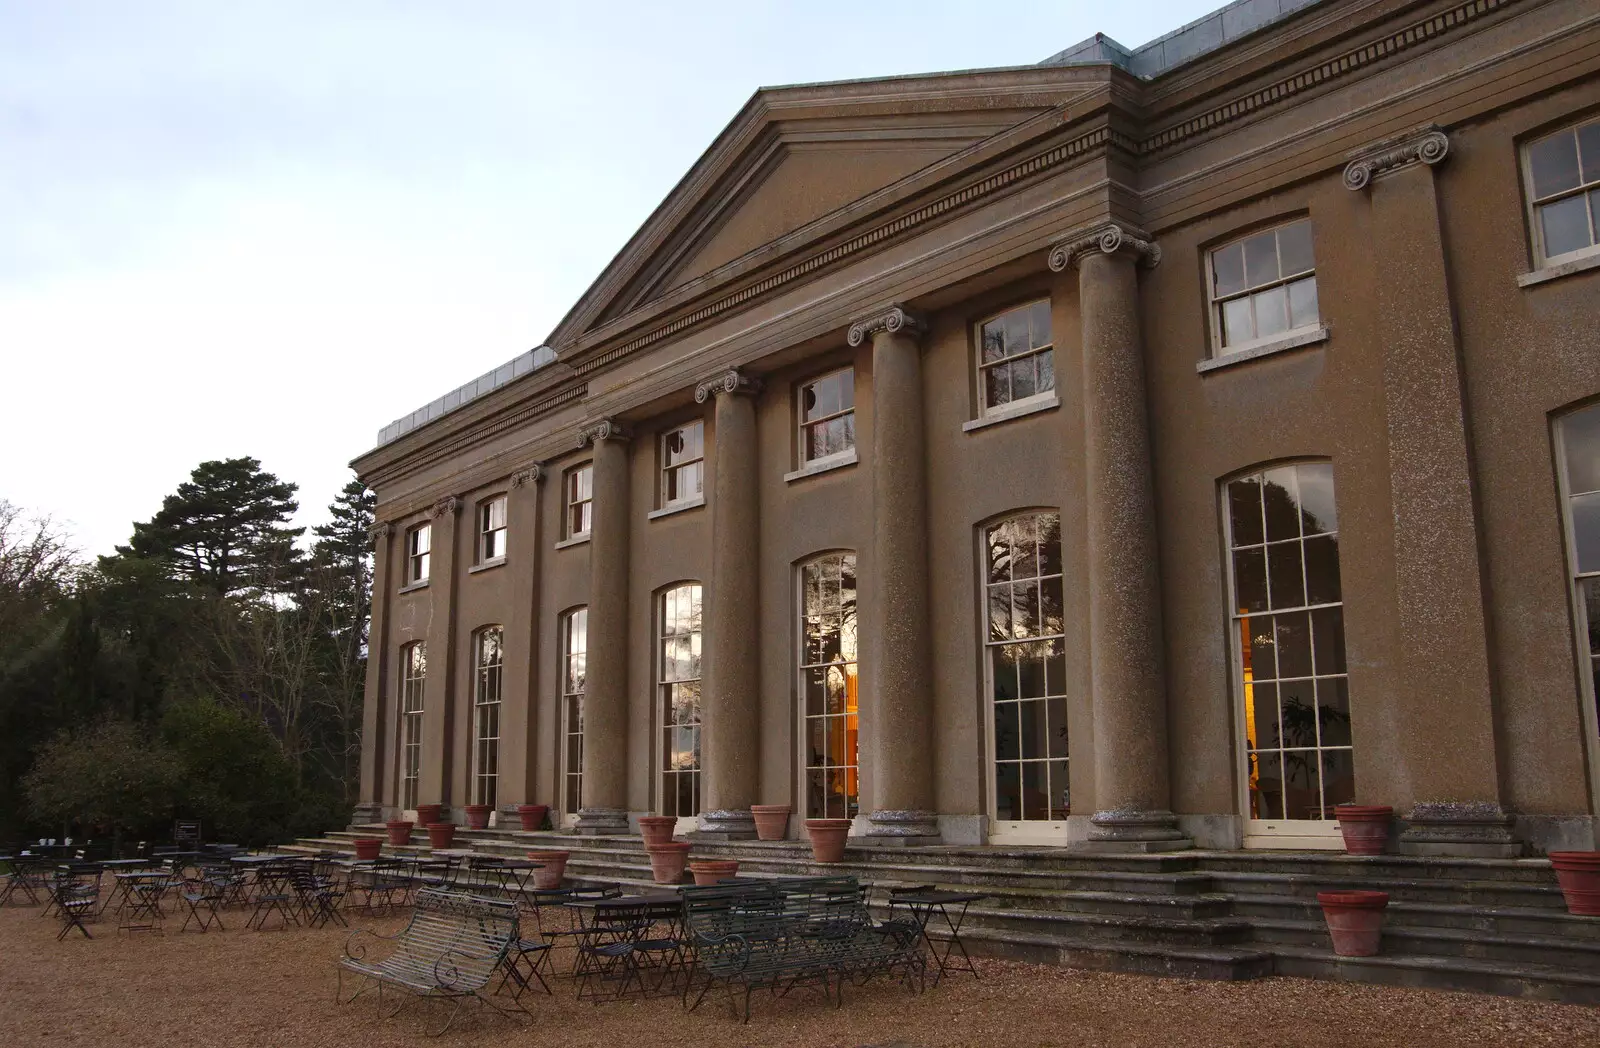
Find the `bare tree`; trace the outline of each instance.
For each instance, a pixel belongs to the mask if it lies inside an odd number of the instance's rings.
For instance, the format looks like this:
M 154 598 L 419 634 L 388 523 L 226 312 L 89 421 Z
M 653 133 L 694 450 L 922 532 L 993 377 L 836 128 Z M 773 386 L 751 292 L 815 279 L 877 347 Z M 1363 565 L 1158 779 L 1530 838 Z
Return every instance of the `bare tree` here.
M 49 517 L 30 516 L 10 502 L 0 499 L 0 636 L 13 636 L 28 620 L 36 619 L 40 612 L 54 603 L 70 590 L 80 568 L 76 551 L 68 542 L 63 530 Z

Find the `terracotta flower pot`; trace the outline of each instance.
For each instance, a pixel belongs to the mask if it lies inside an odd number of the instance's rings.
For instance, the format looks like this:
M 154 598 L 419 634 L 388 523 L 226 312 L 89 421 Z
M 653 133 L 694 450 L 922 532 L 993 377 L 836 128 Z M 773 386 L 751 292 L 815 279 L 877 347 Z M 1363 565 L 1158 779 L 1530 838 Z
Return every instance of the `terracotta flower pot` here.
M 1600 851 L 1566 852 L 1549 852 L 1549 857 L 1561 887 L 1569 912 L 1574 915 L 1591 916 L 1600 916 Z
M 533 873 L 534 887 L 538 889 L 553 889 L 561 887 L 564 876 L 564 870 L 570 855 L 570 851 L 551 849 L 547 850 L 529 850 L 526 856 L 531 860 L 544 865 Z
M 788 820 L 792 809 L 787 805 L 752 805 L 751 809 L 755 824 L 758 839 L 766 841 L 786 840 Z
M 358 860 L 374 860 L 380 856 L 382 846 L 384 842 L 382 838 L 372 837 L 361 837 L 354 840 L 355 853 Z
M 453 823 L 443 822 L 428 823 L 427 830 L 431 849 L 436 850 L 448 849 L 452 847 L 456 828 Z
M 427 805 L 418 805 L 416 809 L 417 813 L 417 824 L 425 828 L 434 823 L 444 821 L 444 806 L 440 804 L 431 804 Z
M 663 843 L 647 845 L 655 882 L 659 884 L 677 884 L 682 880 L 690 846 L 689 842 L 668 841 Z
M 738 860 L 703 860 L 689 863 L 688 867 L 697 885 L 706 886 L 714 885 L 737 875 L 739 864 Z
M 1344 840 L 1347 853 L 1354 855 L 1374 855 L 1383 853 L 1388 839 L 1393 812 L 1392 807 L 1349 804 L 1342 804 L 1335 807 L 1335 814 Z
M 807 819 L 805 825 L 810 837 L 813 857 L 817 863 L 837 863 L 843 860 L 846 838 L 851 825 L 851 819 Z
M 671 842 L 677 821 L 676 817 L 662 816 L 644 816 L 639 819 L 640 833 L 647 848 L 653 844 L 661 844 Z
M 518 805 L 516 809 L 521 825 L 521 830 L 525 832 L 533 832 L 541 829 L 548 809 L 547 805 Z
M 493 810 L 491 805 L 465 805 L 464 810 L 468 828 L 473 829 L 487 829 L 489 818 Z
M 1332 939 L 1334 953 L 1339 956 L 1352 957 L 1375 956 L 1379 951 L 1381 928 L 1385 910 L 1389 897 L 1387 892 L 1354 890 L 1319 892 L 1317 897 Z
M 397 847 L 409 844 L 414 824 L 408 820 L 394 820 L 386 823 L 387 835 L 389 844 Z

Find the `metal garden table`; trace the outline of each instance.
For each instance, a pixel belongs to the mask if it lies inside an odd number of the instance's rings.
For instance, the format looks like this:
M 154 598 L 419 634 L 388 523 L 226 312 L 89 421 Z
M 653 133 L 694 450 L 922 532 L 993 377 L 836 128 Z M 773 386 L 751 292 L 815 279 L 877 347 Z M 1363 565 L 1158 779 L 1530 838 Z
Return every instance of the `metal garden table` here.
M 915 920 L 937 968 L 934 978 L 935 987 L 945 974 L 953 972 L 968 972 L 977 977 L 978 973 L 960 938 L 960 932 L 969 904 L 988 897 L 982 893 L 917 889 L 890 893 L 889 905 L 891 918 L 896 907 L 904 906 Z M 941 930 L 933 919 L 937 916 L 944 926 Z M 961 955 L 959 961 L 953 959 L 957 952 Z M 941 943 L 945 946 L 942 953 L 939 948 Z M 930 924 L 935 926 L 930 934 Z

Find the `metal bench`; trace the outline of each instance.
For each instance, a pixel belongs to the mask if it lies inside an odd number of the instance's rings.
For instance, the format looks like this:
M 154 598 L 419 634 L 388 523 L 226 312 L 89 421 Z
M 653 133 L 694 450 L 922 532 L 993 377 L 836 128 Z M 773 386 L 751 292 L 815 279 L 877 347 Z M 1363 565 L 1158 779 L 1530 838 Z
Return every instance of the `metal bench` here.
M 339 964 L 339 983 L 335 996 L 342 998 L 342 981 L 345 971 L 363 977 L 359 988 L 343 1003 L 349 1003 L 370 987 L 377 986 L 380 1015 L 389 1019 L 405 1005 L 405 995 L 385 1013 L 382 994 L 385 985 L 426 1000 L 450 1000 L 454 1005 L 440 1029 L 427 1031 L 436 1037 L 450 1027 L 466 998 L 475 997 L 501 1015 L 508 1014 L 484 990 L 496 971 L 505 963 L 508 949 L 518 938 L 518 911 L 514 903 L 433 889 L 420 889 L 412 916 L 406 927 L 395 936 L 383 936 L 360 929 L 352 933 Z M 393 949 L 380 960 L 368 960 L 366 938 L 393 944 Z
M 694 970 L 684 989 L 684 1003 L 693 1011 L 716 983 L 723 983 L 736 1014 L 735 984 L 744 989 L 744 1020 L 748 1023 L 751 993 L 765 987 L 781 995 L 802 984 L 819 984 L 827 997 L 842 1005 L 845 981 L 863 982 L 875 975 L 898 971 L 906 985 L 920 989 L 923 966 L 920 929 L 913 921 L 875 922 L 869 913 L 863 888 L 851 877 L 824 877 L 682 889 L 685 922 L 694 956 Z M 692 1004 L 687 1003 L 697 976 L 706 978 Z

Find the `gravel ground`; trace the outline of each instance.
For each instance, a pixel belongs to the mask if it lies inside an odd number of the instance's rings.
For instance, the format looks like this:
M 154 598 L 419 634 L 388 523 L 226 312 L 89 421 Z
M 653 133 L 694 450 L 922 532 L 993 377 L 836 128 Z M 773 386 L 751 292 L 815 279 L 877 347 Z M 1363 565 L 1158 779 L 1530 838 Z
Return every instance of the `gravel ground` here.
M 834 1048 L 928 1048 L 951 1045 L 1070 1046 L 1250 1046 L 1523 1046 L 1600 1043 L 1600 1009 L 1482 996 L 1284 979 L 1231 983 L 1148 978 L 981 960 L 982 980 L 959 976 L 920 997 L 882 981 L 848 992 L 844 1009 L 836 1011 L 815 994 L 797 993 L 784 1001 L 757 996 L 750 1025 L 740 1025 L 712 1001 L 687 1015 L 672 998 L 597 1006 L 573 999 L 570 981 L 556 980 L 554 997 L 524 995 L 534 1020 L 515 1025 L 473 1008 L 442 1038 L 424 1036 L 425 1007 L 413 1002 L 394 1019 L 382 1020 L 368 997 L 342 1007 L 334 1002 L 335 963 L 347 933 L 340 929 L 245 932 L 243 915 L 229 914 L 227 933 L 181 934 L 118 936 L 112 922 L 92 926 L 97 938 L 53 941 L 59 925 L 30 907 L 0 911 L 0 1047 L 107 1046 L 138 1048 L 273 1046 L 383 1048 L 387 1046 L 669 1046 L 798 1045 Z M 399 922 L 356 918 L 354 924 L 390 932 Z

